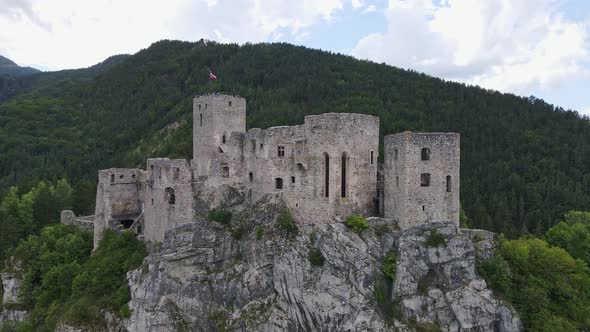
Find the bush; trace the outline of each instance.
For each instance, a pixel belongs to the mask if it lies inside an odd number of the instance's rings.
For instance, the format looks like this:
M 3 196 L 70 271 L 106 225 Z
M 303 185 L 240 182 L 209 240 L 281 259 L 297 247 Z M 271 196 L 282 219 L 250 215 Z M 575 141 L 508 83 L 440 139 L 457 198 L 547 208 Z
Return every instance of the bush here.
M 217 222 L 224 225 L 229 225 L 230 221 L 231 221 L 232 215 L 231 211 L 223 209 L 213 209 L 209 212 L 208 216 L 208 220 Z
M 392 249 L 384 258 L 382 267 L 382 271 L 386 278 L 390 280 L 391 281 L 395 281 L 395 278 L 397 266 L 397 259 L 394 251 Z
M 277 222 L 279 229 L 289 234 L 293 235 L 297 233 L 298 229 L 295 223 L 291 213 L 289 209 L 286 209 L 282 210 L 277 220 Z
M 369 226 L 368 222 L 362 217 L 354 214 L 352 214 L 345 220 L 345 224 L 350 228 L 351 228 L 353 232 L 358 233 L 359 233 L 368 228 Z
M 438 247 L 446 244 L 446 239 L 445 235 L 440 233 L 435 229 L 431 229 L 430 234 L 427 240 L 426 239 L 425 245 L 429 247 Z
M 312 266 L 323 266 L 325 259 L 320 250 L 315 248 L 309 251 L 308 258 Z
M 501 295 L 506 298 L 510 298 L 512 272 L 508 263 L 502 256 L 495 256 L 483 262 L 478 262 L 477 271 L 486 281 L 492 289 Z

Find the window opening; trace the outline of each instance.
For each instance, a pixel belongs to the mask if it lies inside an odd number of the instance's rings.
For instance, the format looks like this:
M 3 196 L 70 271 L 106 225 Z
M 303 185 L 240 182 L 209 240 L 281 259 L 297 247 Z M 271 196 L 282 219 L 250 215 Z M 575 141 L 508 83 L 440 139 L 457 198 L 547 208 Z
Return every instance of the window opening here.
M 113 174 L 111 174 L 110 182 L 113 183 L 114 183 L 115 179 L 115 175 Z
M 198 114 L 200 115 L 200 126 L 204 125 L 203 124 L 203 115 L 202 114 Z
M 281 178 L 275 178 L 275 188 L 278 189 L 283 189 L 283 179 Z
M 395 149 L 394 152 L 394 160 L 397 160 L 398 158 L 398 149 Z
M 278 146 L 278 157 L 284 157 L 285 153 L 285 149 L 284 146 Z
M 421 159 L 424 160 L 430 160 L 430 149 L 428 148 L 422 148 L 421 153 Z
M 370 164 L 373 165 L 374 163 L 374 151 L 370 151 Z
M 230 102 L 228 103 L 231 108 L 232 105 L 232 101 L 228 101 Z
M 431 177 L 429 173 L 422 173 L 421 176 L 421 185 L 422 187 L 426 187 L 430 186 L 430 177 Z
M 447 175 L 446 178 L 446 192 L 452 192 L 452 177 L 449 175 Z
M 168 188 L 165 189 L 165 200 L 169 203 L 167 204 L 174 205 L 175 203 L 175 192 L 173 188 L 168 187 Z
M 227 178 L 229 177 L 229 166 L 222 166 L 222 177 Z
M 222 136 L 222 144 L 225 144 L 226 142 L 226 136 L 224 133 Z
M 249 182 L 253 182 L 253 173 L 251 172 L 249 172 Z
M 295 176 L 291 176 L 291 182 L 293 185 L 296 181 Z
M 325 157 L 325 194 L 324 192 L 325 197 L 329 197 L 329 156 L 326 152 Z
M 346 181 L 347 163 L 347 158 L 346 153 L 343 153 L 341 159 L 341 197 L 346 197 Z

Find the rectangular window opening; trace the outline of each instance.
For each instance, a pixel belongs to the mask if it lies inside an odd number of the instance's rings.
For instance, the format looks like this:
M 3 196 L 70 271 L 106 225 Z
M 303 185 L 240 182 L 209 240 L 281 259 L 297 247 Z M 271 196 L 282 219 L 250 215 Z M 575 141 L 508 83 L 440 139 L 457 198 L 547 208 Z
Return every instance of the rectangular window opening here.
M 430 186 L 430 179 L 431 175 L 428 173 L 422 173 L 421 176 L 421 185 L 422 187 L 426 187 Z
M 284 157 L 285 153 L 285 147 L 283 146 L 278 146 L 277 153 L 278 153 L 278 157 Z
M 249 172 L 249 182 L 251 182 L 252 184 L 253 180 L 253 173 L 251 172 Z

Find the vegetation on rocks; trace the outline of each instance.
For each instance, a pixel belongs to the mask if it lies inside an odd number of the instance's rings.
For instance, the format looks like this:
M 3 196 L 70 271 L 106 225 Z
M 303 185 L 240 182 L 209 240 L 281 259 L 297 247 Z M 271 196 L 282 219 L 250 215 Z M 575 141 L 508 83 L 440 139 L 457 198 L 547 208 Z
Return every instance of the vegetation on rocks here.
M 438 231 L 434 228 L 430 230 L 430 233 L 425 243 L 426 246 L 431 247 L 437 247 L 442 246 L 446 244 L 446 237 L 444 234 L 438 233 Z
M 24 307 L 31 312 L 25 323 L 19 324 L 19 329 L 23 331 L 53 331 L 60 321 L 73 322 L 79 326 L 92 326 L 104 324 L 103 309 L 124 317 L 130 314 L 127 306 L 130 296 L 126 280 L 126 272 L 140 265 L 146 253 L 144 244 L 136 239 L 134 234 L 127 232 L 117 234 L 108 230 L 96 251 L 91 257 L 92 243 L 92 235 L 73 226 L 59 225 L 45 227 L 38 236 L 33 235 L 19 244 L 12 254 L 18 261 L 22 262 L 23 283 L 20 296 Z
M 298 229 L 293 218 L 290 210 L 288 209 L 283 209 L 277 219 L 277 225 L 280 230 L 290 235 L 294 235 L 298 233 Z
M 217 222 L 223 225 L 229 225 L 231 221 L 232 215 L 231 211 L 223 209 L 212 209 L 208 214 L 208 220 Z
M 382 271 L 385 277 L 391 281 L 395 281 L 395 277 L 397 268 L 397 259 L 395 251 L 391 250 L 383 259 Z
M 356 233 L 360 233 L 361 232 L 369 227 L 369 225 L 365 218 L 362 217 L 358 215 L 353 214 L 349 216 L 348 216 L 345 221 L 345 225 L 349 227 L 352 231 Z
M 320 250 L 316 248 L 313 248 L 309 250 L 308 258 L 312 266 L 323 266 L 325 261 L 325 259 L 323 255 Z

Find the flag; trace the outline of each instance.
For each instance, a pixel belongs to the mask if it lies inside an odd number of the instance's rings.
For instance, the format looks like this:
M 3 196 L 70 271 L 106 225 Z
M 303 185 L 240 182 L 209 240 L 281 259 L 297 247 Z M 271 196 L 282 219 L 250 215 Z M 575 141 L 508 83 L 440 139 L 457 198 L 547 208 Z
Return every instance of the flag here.
M 209 76 L 210 80 L 216 80 L 217 78 L 210 70 Z

